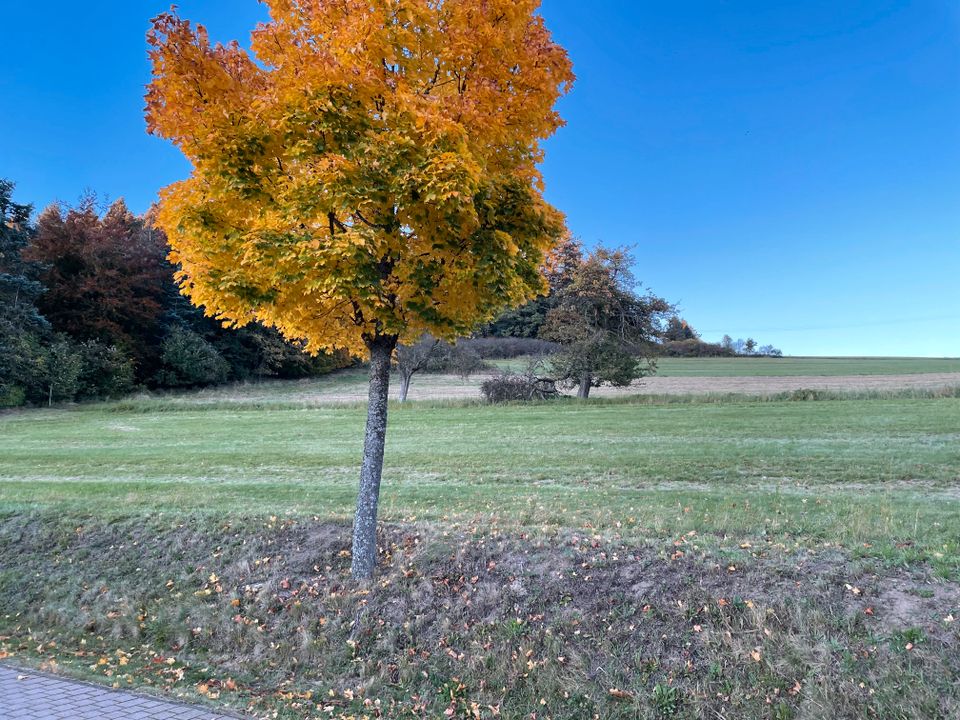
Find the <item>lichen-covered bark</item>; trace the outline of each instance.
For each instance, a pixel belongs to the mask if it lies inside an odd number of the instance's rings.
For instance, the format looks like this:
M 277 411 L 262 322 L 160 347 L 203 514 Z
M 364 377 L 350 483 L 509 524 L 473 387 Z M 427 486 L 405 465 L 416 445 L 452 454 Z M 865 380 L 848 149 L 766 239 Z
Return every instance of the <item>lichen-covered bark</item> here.
M 368 341 L 370 357 L 368 408 L 358 497 L 353 532 L 352 564 L 351 569 L 353 577 L 358 580 L 369 580 L 373 575 L 377 560 L 376 545 L 377 515 L 386 431 L 391 357 L 396 344 L 396 336 L 385 336 Z

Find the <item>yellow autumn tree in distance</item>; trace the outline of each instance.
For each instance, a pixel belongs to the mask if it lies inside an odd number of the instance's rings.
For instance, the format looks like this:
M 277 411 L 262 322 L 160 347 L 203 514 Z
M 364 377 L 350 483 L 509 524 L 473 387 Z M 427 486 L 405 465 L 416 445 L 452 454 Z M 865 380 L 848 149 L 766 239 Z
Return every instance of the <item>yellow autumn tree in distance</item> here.
M 261 321 L 315 351 L 341 349 L 370 359 L 369 404 L 353 542 L 352 572 L 357 579 L 371 578 L 376 564 L 376 518 L 385 439 L 390 360 L 396 345 L 428 333 L 447 340 L 462 336 L 506 307 L 521 304 L 544 290 L 541 272 L 545 256 L 562 234 L 563 217 L 542 199 L 541 143 L 563 124 L 554 106 L 573 81 L 570 59 L 546 29 L 537 0 L 265 0 L 271 19 L 253 30 L 249 52 L 237 43 L 212 44 L 205 29 L 169 12 L 154 18 L 148 37 L 153 77 L 146 94 L 148 131 L 173 142 L 193 164 L 190 177 L 162 190 L 157 222 L 167 234 L 182 293 L 229 326 Z

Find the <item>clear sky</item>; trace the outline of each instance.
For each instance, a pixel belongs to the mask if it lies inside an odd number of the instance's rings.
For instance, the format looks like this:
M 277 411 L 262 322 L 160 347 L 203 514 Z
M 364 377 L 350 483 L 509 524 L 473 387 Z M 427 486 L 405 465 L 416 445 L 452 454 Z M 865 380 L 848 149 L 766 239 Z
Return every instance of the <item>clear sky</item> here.
M 572 55 L 579 81 L 560 107 L 568 124 L 549 144 L 545 169 L 548 199 L 567 213 L 572 231 L 586 242 L 633 246 L 639 278 L 657 293 L 680 303 L 684 316 L 709 340 L 727 333 L 778 345 L 788 354 L 960 356 L 960 5 L 954 0 L 810 0 L 620 1 L 544 0 L 543 13 L 556 38 Z M 189 168 L 173 147 L 145 134 L 141 98 L 148 75 L 144 37 L 149 18 L 169 6 L 169 0 L 5 2 L 0 36 L 0 175 L 18 182 L 17 199 L 43 206 L 57 198 L 71 203 L 87 188 L 144 211 L 161 187 L 184 176 Z M 206 24 L 215 39 L 244 41 L 265 9 L 254 0 L 180 0 L 180 15 Z

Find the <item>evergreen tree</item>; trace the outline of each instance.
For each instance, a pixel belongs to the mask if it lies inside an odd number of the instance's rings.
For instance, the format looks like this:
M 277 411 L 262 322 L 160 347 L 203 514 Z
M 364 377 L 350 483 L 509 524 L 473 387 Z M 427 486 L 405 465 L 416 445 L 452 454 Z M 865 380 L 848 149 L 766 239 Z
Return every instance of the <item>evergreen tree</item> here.
M 31 206 L 14 202 L 12 198 L 14 187 L 12 182 L 0 179 L 0 407 L 21 405 L 42 385 L 42 370 L 43 340 L 50 335 L 50 327 L 37 308 L 36 301 L 45 289 L 35 278 L 37 267 L 23 258 L 22 251 L 30 241 L 33 229 L 30 223 Z

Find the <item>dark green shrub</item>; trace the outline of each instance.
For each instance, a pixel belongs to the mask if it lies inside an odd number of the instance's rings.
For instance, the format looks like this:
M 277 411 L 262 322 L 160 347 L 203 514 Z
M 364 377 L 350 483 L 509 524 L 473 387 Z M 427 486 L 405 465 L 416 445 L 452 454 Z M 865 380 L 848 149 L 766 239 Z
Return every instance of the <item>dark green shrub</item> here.
M 222 383 L 226 381 L 230 370 L 229 366 L 217 349 L 198 334 L 190 330 L 174 326 L 162 343 L 161 357 L 162 367 L 156 378 L 157 384 L 169 387 L 194 387 Z
M 134 367 L 132 359 L 128 357 L 118 348 L 93 341 L 89 341 L 80 345 L 78 349 L 82 360 L 82 367 L 77 395 L 77 399 L 112 398 L 119 397 L 131 392 L 134 386 Z

